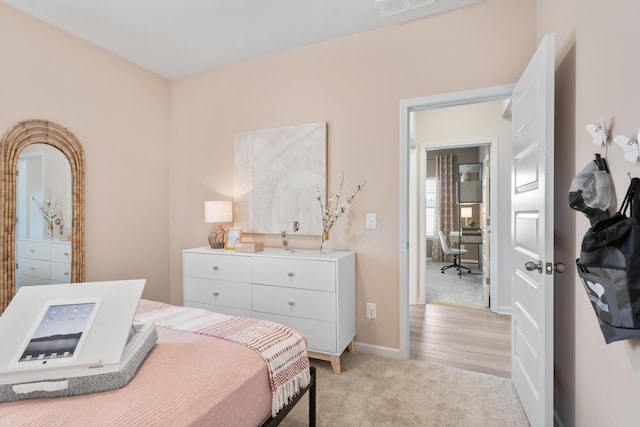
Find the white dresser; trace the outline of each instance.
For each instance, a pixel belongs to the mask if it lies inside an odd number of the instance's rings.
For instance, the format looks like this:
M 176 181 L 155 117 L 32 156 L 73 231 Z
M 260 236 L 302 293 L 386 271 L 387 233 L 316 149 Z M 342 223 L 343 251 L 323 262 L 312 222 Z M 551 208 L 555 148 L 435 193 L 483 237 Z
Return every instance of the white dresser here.
M 353 352 L 356 327 L 355 312 L 355 253 L 343 251 L 321 254 L 316 250 L 295 250 L 287 252 L 281 249 L 269 248 L 257 253 L 238 253 L 228 250 L 205 247 L 183 250 L 184 294 L 184 306 L 201 308 L 230 315 L 259 318 L 284 324 L 307 335 L 310 357 L 331 361 L 334 373 L 340 373 L 340 356 L 346 347 Z
M 24 286 L 63 283 L 69 283 L 71 280 L 71 242 L 47 240 L 38 240 L 22 239 L 18 241 L 18 286 Z

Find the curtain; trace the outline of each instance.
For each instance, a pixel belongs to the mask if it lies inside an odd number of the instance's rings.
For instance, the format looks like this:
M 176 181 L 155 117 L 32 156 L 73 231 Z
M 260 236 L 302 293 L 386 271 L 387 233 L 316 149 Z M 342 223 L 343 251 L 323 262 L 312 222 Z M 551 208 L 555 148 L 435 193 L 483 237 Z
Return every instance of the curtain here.
M 454 226 L 455 190 L 455 185 L 452 154 L 435 155 L 436 200 L 435 231 L 432 253 L 432 259 L 436 261 L 451 262 L 451 256 L 443 254 L 438 231 L 443 231 L 447 239 Z

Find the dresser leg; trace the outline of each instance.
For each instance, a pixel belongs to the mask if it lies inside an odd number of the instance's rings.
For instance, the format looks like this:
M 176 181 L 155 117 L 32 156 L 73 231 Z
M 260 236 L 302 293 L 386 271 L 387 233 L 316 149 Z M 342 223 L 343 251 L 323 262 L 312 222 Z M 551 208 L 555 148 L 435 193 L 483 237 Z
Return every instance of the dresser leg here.
M 356 352 L 355 351 L 355 339 L 351 340 L 347 347 L 347 350 L 352 353 Z
M 308 357 L 311 358 L 323 360 L 330 362 L 332 367 L 333 373 L 337 375 L 341 373 L 340 356 L 329 355 L 325 354 L 312 352 L 308 352 Z
M 333 373 L 337 375 L 341 374 L 340 357 L 338 356 L 330 356 L 330 360 L 332 367 Z

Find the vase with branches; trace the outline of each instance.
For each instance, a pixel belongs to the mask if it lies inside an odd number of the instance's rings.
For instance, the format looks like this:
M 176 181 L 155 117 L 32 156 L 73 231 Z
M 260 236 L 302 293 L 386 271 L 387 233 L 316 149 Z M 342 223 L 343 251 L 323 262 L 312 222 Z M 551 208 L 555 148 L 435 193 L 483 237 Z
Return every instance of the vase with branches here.
M 366 179 L 360 184 L 357 187 L 347 198 L 341 201 L 344 181 L 344 173 L 343 171 L 338 192 L 334 196 L 333 194 L 323 203 L 319 187 L 318 188 L 317 199 L 319 203 L 322 215 L 323 229 L 321 245 L 320 249 L 321 253 L 327 253 L 328 251 L 326 243 L 329 239 L 329 232 L 338 220 L 349 208 L 356 195 L 363 190 L 366 184 Z
M 47 237 L 51 239 L 53 236 L 54 222 L 58 216 L 58 212 L 56 204 L 52 200 L 51 195 L 51 191 L 49 191 L 49 194 L 46 200 L 41 203 L 36 200 L 35 196 L 32 197 L 33 202 L 37 205 L 38 209 L 41 214 L 43 218 L 47 223 Z

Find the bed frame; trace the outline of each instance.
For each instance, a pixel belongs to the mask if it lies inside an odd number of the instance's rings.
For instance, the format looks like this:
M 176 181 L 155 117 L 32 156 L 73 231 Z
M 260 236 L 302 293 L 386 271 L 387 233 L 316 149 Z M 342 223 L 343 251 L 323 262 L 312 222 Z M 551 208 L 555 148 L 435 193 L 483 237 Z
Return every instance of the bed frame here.
M 292 401 L 278 412 L 275 417 L 270 418 L 263 423 L 260 427 L 271 427 L 279 425 L 286 416 L 297 403 L 304 394 L 308 391 L 309 393 L 309 427 L 315 427 L 316 423 L 316 366 L 310 366 L 311 381 L 308 386 L 295 396 Z

